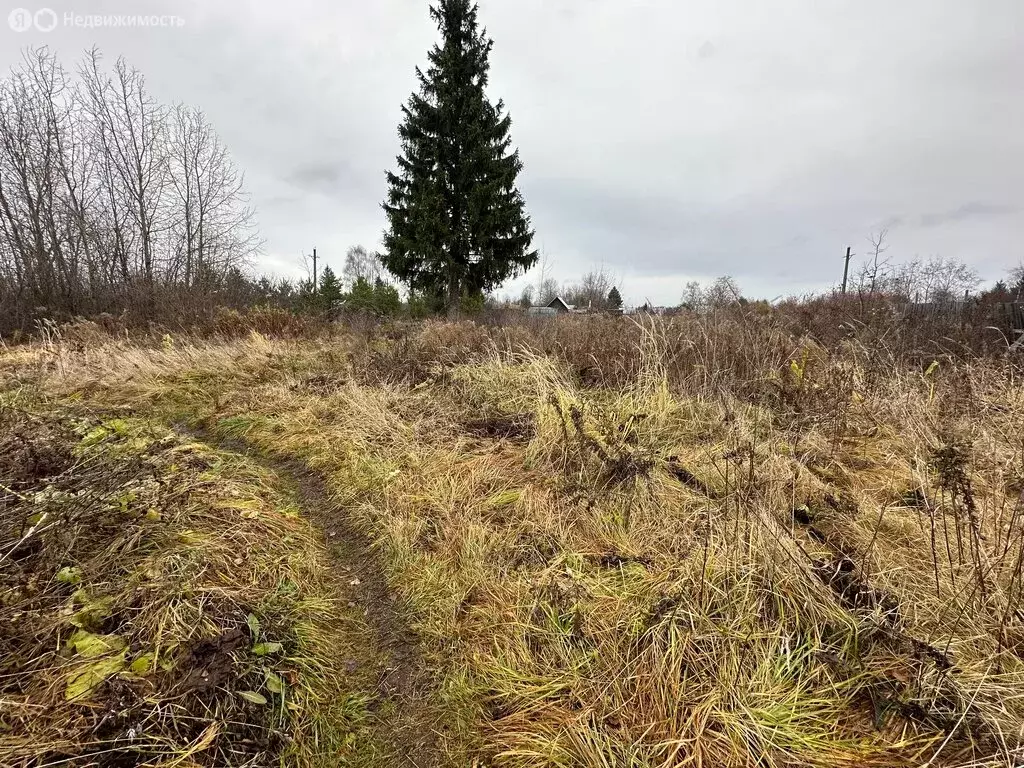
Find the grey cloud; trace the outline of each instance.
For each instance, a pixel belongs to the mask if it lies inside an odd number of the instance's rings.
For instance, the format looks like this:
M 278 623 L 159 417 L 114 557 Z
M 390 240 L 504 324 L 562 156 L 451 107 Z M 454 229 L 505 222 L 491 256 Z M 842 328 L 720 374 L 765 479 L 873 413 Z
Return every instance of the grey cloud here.
M 302 196 L 292 195 L 275 195 L 265 197 L 263 202 L 270 207 L 277 209 L 296 208 L 302 204 L 303 200 Z
M 701 44 L 697 51 L 697 55 L 699 59 L 709 59 L 714 57 L 718 52 L 717 47 L 709 40 Z
M 1014 215 L 1019 212 L 1020 208 L 1016 206 L 970 202 L 948 211 L 924 214 L 919 217 L 918 222 L 922 227 L 933 227 L 967 220 L 972 218 Z
M 342 191 L 348 186 L 349 180 L 356 177 L 351 168 L 343 164 L 324 164 L 302 165 L 294 168 L 286 173 L 285 180 L 298 188 L 310 191 L 328 194 L 334 194 Z
M 906 224 L 906 219 L 900 215 L 891 215 L 881 221 L 875 229 L 877 231 L 893 229 L 894 228 L 900 227 Z
M 491 93 L 506 100 L 525 167 L 521 184 L 538 237 L 560 281 L 602 262 L 625 280 L 627 301 L 676 302 L 686 279 L 732 273 L 749 293 L 771 295 L 827 287 L 839 279 L 846 246 L 863 253 L 867 234 L 888 222 L 893 258 L 936 254 L 965 260 L 994 280 L 1019 260 L 1024 211 L 1006 203 L 1018 199 L 1024 156 L 1024 107 L 1017 73 L 1024 70 L 1024 4 L 1017 0 L 903 0 L 838 0 L 828 3 L 716 0 L 624 2 L 620 0 L 481 0 L 480 17 L 495 40 Z M 94 43 L 111 59 L 122 53 L 147 75 L 149 86 L 162 102 L 186 101 L 204 109 L 246 174 L 267 244 L 262 268 L 302 275 L 301 254 L 316 245 L 327 263 L 339 263 L 350 244 L 380 248 L 385 171 L 394 165 L 400 107 L 416 84 L 413 72 L 435 39 L 425 0 L 291 0 L 245 0 L 220 4 L 191 0 L 46 0 L 58 14 L 176 14 L 187 22 L 182 29 L 67 29 L 19 35 L 0 27 L 0 67 L 16 62 L 20 46 L 45 43 L 60 52 L 68 64 Z

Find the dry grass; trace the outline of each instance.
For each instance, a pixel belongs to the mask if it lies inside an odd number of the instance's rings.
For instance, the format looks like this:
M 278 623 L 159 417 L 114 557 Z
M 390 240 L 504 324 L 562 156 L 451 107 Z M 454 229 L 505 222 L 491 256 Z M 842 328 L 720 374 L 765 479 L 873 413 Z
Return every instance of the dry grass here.
M 365 713 L 362 700 L 348 689 L 339 654 L 348 643 L 335 580 L 321 544 L 272 474 L 240 456 L 217 451 L 139 418 L 92 418 L 20 393 L 0 395 L 0 634 L 0 764 L 12 766 L 114 765 L 331 765 L 357 750 Z
M 458 724 L 446 742 L 450 752 L 508 766 L 716 766 L 1013 765 L 1024 756 L 1024 618 L 1021 607 L 1024 536 L 1024 395 L 1013 369 L 997 362 L 961 361 L 918 370 L 850 344 L 832 349 L 739 323 L 680 337 L 676 326 L 654 322 L 616 332 L 602 320 L 587 339 L 578 324 L 540 332 L 431 324 L 401 334 L 319 343 L 274 342 L 258 336 L 236 344 L 167 344 L 155 350 L 114 344 L 73 353 L 58 344 L 18 363 L 16 375 L 54 392 L 171 419 L 185 418 L 278 455 L 299 458 L 316 470 L 379 549 L 392 585 L 413 607 Z M 577 332 L 584 349 L 607 344 L 607 357 L 557 346 Z

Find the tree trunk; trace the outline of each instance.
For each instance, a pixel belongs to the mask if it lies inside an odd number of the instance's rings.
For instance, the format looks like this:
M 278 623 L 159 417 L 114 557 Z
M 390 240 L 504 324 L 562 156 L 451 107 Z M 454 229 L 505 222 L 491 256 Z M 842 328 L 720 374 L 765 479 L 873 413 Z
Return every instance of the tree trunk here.
M 447 298 L 447 315 L 449 319 L 453 320 L 458 318 L 460 311 L 460 304 L 461 294 L 459 282 L 457 278 L 454 274 L 450 274 L 448 283 Z

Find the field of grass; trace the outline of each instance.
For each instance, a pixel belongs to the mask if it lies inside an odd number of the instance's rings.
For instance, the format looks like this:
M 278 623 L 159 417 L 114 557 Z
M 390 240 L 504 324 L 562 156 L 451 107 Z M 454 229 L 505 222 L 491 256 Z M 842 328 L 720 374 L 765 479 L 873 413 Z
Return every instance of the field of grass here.
M 0 351 L 5 438 L 0 457 L 0 584 L 5 615 L 0 632 L 0 764 L 44 765 L 99 749 L 143 756 L 155 765 L 394 765 L 397 750 L 414 765 L 577 766 L 1012 766 L 1024 759 L 1024 388 L 1011 361 L 917 357 L 852 342 L 826 348 L 757 324 L 574 318 L 542 328 L 441 324 L 343 331 L 322 340 L 289 341 L 264 338 L 52 341 Z M 229 673 L 190 688 L 212 642 Z M 321 486 L 304 505 L 295 480 Z M 351 582 L 380 582 L 354 601 Z

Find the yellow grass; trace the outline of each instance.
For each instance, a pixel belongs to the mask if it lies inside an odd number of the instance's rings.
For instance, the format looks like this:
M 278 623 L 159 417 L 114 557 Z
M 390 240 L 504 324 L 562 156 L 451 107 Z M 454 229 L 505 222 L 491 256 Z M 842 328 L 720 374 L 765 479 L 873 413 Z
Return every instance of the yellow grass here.
M 137 347 L 118 342 L 76 354 L 56 346 L 17 366 L 54 395 L 169 420 L 185 419 L 278 456 L 300 459 L 325 478 L 332 493 L 375 543 L 393 589 L 411 605 L 456 724 L 446 737 L 449 753 L 507 766 L 779 766 L 1012 765 L 1020 756 L 1024 718 L 1021 556 L 1024 539 L 1024 391 L 1004 369 L 978 362 L 926 373 L 876 365 L 859 350 L 829 352 L 808 344 L 780 369 L 762 365 L 759 380 L 729 388 L 704 373 L 672 380 L 665 369 L 665 330 L 651 325 L 640 337 L 637 367 L 626 386 L 590 389 L 559 359 L 504 342 L 455 362 L 416 347 L 459 336 L 458 326 L 427 326 L 406 353 L 435 359 L 418 381 L 392 382 L 368 367 L 354 341 L 280 342 L 254 336 L 243 342 Z M 378 339 L 377 361 L 395 352 Z

